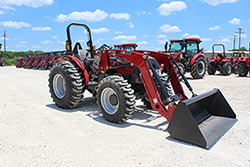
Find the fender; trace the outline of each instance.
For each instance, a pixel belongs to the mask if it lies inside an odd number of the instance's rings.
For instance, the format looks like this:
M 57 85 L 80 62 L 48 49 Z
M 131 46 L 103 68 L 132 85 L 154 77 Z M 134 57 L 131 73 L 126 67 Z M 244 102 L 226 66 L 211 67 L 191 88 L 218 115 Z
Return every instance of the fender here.
M 194 55 L 190 62 L 190 65 L 193 65 L 195 61 L 199 56 L 200 58 L 200 56 L 205 58 L 206 61 L 207 59 L 203 54 L 199 53 L 198 53 Z
M 83 64 L 77 57 L 70 55 L 65 55 L 61 57 L 58 61 L 66 61 L 75 62 L 78 66 L 79 67 L 80 67 L 83 73 L 85 80 L 85 84 L 86 86 L 89 82 L 89 76 L 87 70 L 86 70 L 84 65 Z
M 227 58 L 223 58 L 225 59 L 222 59 L 222 62 L 226 63 L 224 62 L 229 62 L 231 61 Z
M 250 57 L 240 57 L 239 60 L 239 62 L 246 62 L 246 63 L 249 67 L 250 61 Z

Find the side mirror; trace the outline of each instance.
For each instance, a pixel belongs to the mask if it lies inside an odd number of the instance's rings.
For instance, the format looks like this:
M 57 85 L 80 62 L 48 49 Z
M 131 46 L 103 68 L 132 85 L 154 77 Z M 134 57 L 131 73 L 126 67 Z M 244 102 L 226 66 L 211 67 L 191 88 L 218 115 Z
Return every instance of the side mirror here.
M 200 52 L 203 53 L 205 52 L 204 46 L 203 48 L 201 48 Z
M 164 45 L 165 51 L 167 51 L 168 47 L 168 42 L 166 42 L 165 47 Z

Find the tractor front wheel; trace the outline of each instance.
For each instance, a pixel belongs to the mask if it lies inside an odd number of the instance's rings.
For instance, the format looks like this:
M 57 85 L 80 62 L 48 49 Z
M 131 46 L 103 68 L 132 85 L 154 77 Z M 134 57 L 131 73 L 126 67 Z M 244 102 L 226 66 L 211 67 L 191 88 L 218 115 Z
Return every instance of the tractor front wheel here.
M 97 91 L 97 103 L 101 113 L 102 113 L 104 118 L 109 121 L 112 122 L 116 123 L 120 123 L 129 118 L 132 114 L 135 108 L 135 99 L 134 90 L 132 89 L 130 84 L 128 84 L 127 80 L 124 80 L 124 78 L 119 76 L 113 75 L 114 76 L 109 76 L 105 78 L 100 82 L 99 87 Z
M 199 79 L 203 78 L 206 72 L 206 59 L 203 57 L 198 57 L 195 61 L 191 68 L 191 76 L 195 79 Z
M 210 62 L 208 66 L 208 69 L 207 70 L 209 75 L 214 75 L 216 71 L 216 69 L 214 63 L 215 62 Z
M 222 66 L 221 69 L 221 73 L 224 75 L 230 75 L 232 71 L 232 67 L 230 63 L 229 62 L 225 62 Z
M 85 83 L 84 85 L 85 80 L 82 75 L 82 71 L 81 73 L 78 67 L 73 63 L 66 61 L 62 61 L 54 65 L 50 72 L 48 82 L 49 80 L 49 87 L 52 99 L 58 107 L 65 109 L 72 108 L 76 107 L 82 100 L 85 89 Z
M 246 62 L 241 62 L 239 63 L 238 72 L 239 76 L 240 76 L 244 77 L 247 76 L 248 71 L 247 67 Z

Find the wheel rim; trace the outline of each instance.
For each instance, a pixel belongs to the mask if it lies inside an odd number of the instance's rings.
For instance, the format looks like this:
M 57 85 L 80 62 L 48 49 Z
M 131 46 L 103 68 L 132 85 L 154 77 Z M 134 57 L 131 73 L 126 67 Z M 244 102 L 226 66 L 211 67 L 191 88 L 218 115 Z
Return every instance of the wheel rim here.
M 232 69 L 231 68 L 230 64 L 228 67 L 228 74 L 230 74 Z
M 117 112 L 119 105 L 119 100 L 117 95 L 115 91 L 111 88 L 106 88 L 102 91 L 101 96 L 101 103 L 104 110 L 109 114 L 113 114 Z
M 54 76 L 53 83 L 53 88 L 55 95 L 59 98 L 63 98 L 65 96 L 66 92 L 66 84 L 65 80 L 61 74 L 57 74 Z
M 205 63 L 202 61 L 201 60 L 198 64 L 198 66 L 197 70 L 199 75 L 202 75 L 205 71 Z

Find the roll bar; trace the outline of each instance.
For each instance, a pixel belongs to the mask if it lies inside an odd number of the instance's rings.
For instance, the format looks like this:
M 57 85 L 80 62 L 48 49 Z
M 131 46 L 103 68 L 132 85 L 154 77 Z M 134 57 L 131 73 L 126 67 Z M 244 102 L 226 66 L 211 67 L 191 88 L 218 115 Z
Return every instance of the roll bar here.
M 71 23 L 71 24 L 67 26 L 66 30 L 67 36 L 66 46 L 66 50 L 72 52 L 72 43 L 70 31 L 70 27 L 73 26 L 77 26 L 84 27 L 86 29 L 88 36 L 88 40 L 87 45 L 90 49 L 91 58 L 92 57 L 94 57 L 94 51 L 92 39 L 91 34 L 90 28 L 87 25 L 78 23 Z

